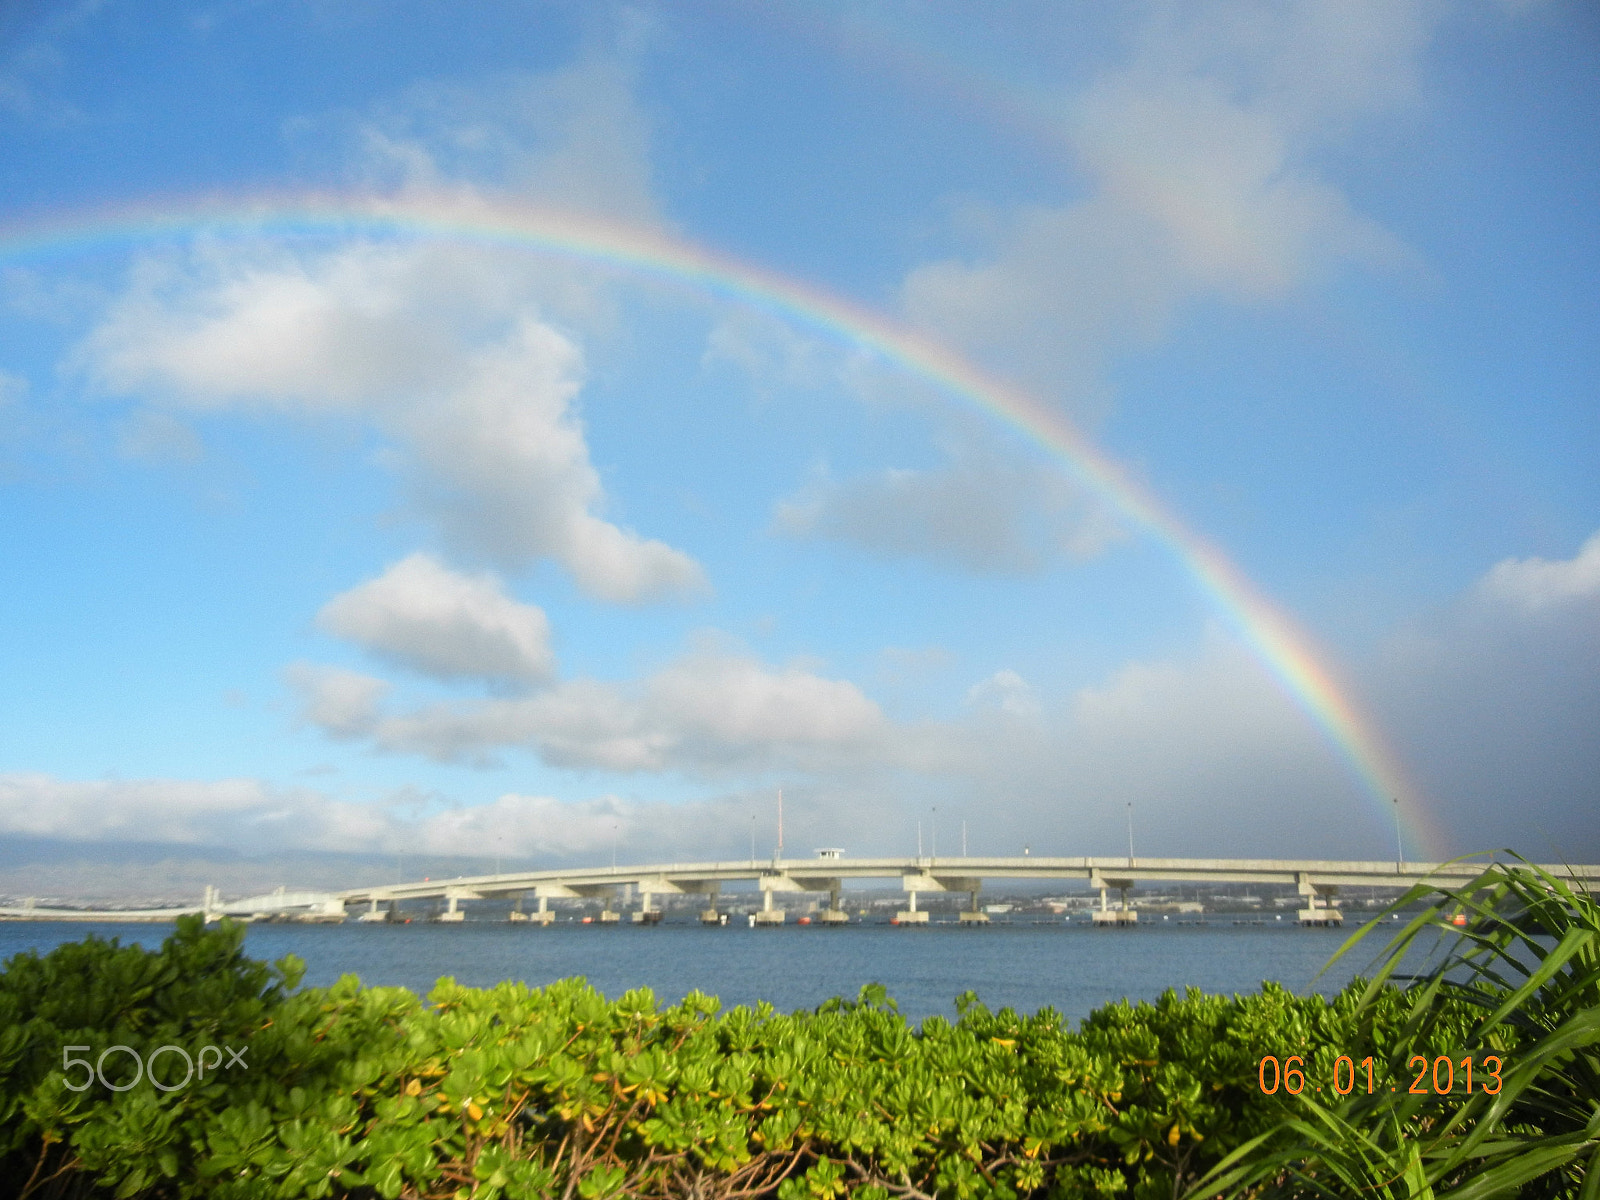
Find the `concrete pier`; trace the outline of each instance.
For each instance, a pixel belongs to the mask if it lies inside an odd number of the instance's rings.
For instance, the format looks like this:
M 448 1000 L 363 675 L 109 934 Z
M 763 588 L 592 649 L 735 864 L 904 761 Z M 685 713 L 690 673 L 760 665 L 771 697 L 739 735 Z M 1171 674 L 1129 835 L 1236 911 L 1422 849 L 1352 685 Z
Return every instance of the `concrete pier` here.
M 1092 922 L 1095 927 L 1108 927 L 1112 928 L 1137 924 L 1138 914 L 1136 910 L 1128 909 L 1103 909 L 1092 911 Z
M 1297 891 L 1306 898 L 1307 906 L 1298 910 L 1298 921 L 1303 926 L 1342 926 L 1343 920 L 1342 912 L 1336 906 L 1336 897 L 1339 889 L 1337 884 L 1314 881 L 1309 873 L 1301 872 L 1297 879 Z
M 1096 870 L 1090 875 L 1090 886 L 1099 889 L 1100 907 L 1092 912 L 1092 924 L 1098 928 L 1115 928 L 1136 925 L 1138 913 L 1129 903 L 1126 895 L 1135 883 L 1132 878 L 1108 878 Z M 1111 887 L 1119 890 L 1119 902 L 1117 908 L 1111 908 L 1108 903 L 1108 891 Z

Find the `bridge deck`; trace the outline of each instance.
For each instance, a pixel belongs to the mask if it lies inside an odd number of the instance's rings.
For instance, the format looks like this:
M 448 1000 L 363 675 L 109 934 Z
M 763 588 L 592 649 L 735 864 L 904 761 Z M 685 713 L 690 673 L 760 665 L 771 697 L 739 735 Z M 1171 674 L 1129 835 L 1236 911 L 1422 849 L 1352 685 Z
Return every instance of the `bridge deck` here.
M 1409 887 L 1425 878 L 1458 884 L 1474 878 L 1487 864 L 1483 862 L 1420 863 L 1385 861 L 1046 857 L 928 857 L 753 860 L 653 864 L 505 873 L 349 889 L 337 895 L 347 903 L 454 897 L 465 899 L 542 893 L 549 897 L 606 895 L 627 885 L 654 894 L 716 892 L 722 883 L 754 881 L 766 891 L 828 891 L 836 880 L 891 880 L 909 891 L 968 891 L 988 880 L 1078 880 L 1115 887 L 1142 882 L 1280 883 L 1293 885 Z M 1552 874 L 1593 887 L 1600 884 L 1600 865 L 1542 867 Z
M 542 899 L 615 897 L 627 886 L 644 896 L 718 893 L 724 883 L 753 882 L 770 898 L 772 893 L 837 892 L 847 880 L 880 880 L 895 884 L 912 896 L 912 914 L 917 893 L 978 892 L 989 882 L 1019 880 L 1083 881 L 1096 888 L 1116 889 L 1152 882 L 1270 883 L 1298 886 L 1314 911 L 1319 894 L 1326 900 L 1342 887 L 1369 886 L 1402 889 L 1424 880 L 1460 884 L 1478 875 L 1487 862 L 1422 863 L 1389 861 L 1052 857 L 1026 855 L 1009 857 L 908 857 L 773 859 L 566 868 L 386 884 L 331 893 L 285 891 L 225 903 L 213 893 L 194 907 L 151 910 L 86 910 L 25 906 L 0 908 L 0 919 L 163 921 L 189 913 L 254 917 L 297 912 L 321 919 L 341 919 L 346 906 L 432 899 L 446 900 L 454 914 L 458 900 L 529 896 Z M 1541 869 L 1590 889 L 1600 887 L 1600 865 L 1545 865 Z

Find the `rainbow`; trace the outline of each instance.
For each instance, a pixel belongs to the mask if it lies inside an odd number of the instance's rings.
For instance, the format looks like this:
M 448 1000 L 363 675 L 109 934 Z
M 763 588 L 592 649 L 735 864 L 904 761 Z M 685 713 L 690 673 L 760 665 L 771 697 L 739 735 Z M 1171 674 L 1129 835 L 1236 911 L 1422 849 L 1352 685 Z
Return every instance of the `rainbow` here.
M 872 310 L 798 281 L 654 229 L 595 217 L 453 195 L 376 198 L 301 194 L 278 197 L 188 199 L 0 223 L 0 262 L 73 255 L 134 243 L 188 238 L 203 233 L 260 237 L 298 235 L 432 238 L 531 251 L 663 281 L 799 323 L 860 349 L 1001 421 L 1045 450 L 1081 485 L 1134 525 L 1165 544 L 1208 596 L 1223 621 L 1318 726 L 1348 767 L 1386 827 L 1398 803 L 1409 858 L 1431 859 L 1445 843 L 1434 827 L 1420 793 L 1305 631 L 1266 598 L 1222 551 L 1181 521 L 1158 497 L 1097 448 L 1058 410 L 984 372 L 958 353 Z

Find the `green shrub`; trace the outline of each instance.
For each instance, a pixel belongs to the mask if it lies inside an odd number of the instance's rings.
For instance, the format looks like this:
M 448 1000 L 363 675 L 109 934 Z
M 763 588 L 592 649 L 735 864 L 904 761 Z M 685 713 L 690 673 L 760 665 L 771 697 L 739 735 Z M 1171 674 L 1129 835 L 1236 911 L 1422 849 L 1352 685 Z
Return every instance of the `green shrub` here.
M 868 1198 L 1179 1197 L 1206 1175 L 1210 1195 L 1288 1186 L 1344 1195 L 1337 1169 L 1306 1158 L 1305 1130 L 1325 1129 L 1377 1140 L 1430 1128 L 1477 1140 L 1467 1153 L 1493 1159 L 1516 1130 L 1552 1122 L 1547 1069 L 1589 1086 L 1570 1051 L 1591 1029 L 1593 1012 L 1505 1009 L 1502 996 L 1536 997 L 1485 974 L 1468 986 L 1433 977 L 1409 988 L 1359 981 L 1331 999 L 1294 996 L 1274 983 L 1235 998 L 1169 991 L 1154 1003 L 1108 1005 L 1071 1030 L 1056 1013 L 991 1012 L 969 993 L 958 1000 L 959 1020 L 908 1025 L 879 986 L 808 1012 L 781 1015 L 766 1004 L 721 1013 L 716 999 L 698 994 L 664 1008 L 645 990 L 609 1001 L 579 979 L 535 989 L 511 982 L 479 991 L 442 979 L 425 1002 L 404 989 L 364 988 L 351 976 L 330 988 L 296 990 L 302 967 L 290 958 L 270 967 L 243 956 L 241 928 L 184 922 L 157 952 L 94 939 L 12 959 L 0 975 L 0 1174 L 13 1196 L 515 1198 L 528 1197 Z M 1370 1109 L 1397 1126 L 1352 1126 L 1368 1110 L 1260 1087 L 1262 1056 L 1302 1056 L 1306 1080 L 1329 1080 L 1339 1055 L 1385 1062 L 1490 1045 L 1517 1050 L 1504 1105 Z M 93 1062 L 114 1044 L 147 1061 L 161 1047 L 241 1049 L 247 1065 L 218 1066 L 180 1087 L 181 1055 L 164 1051 L 158 1071 L 123 1091 L 81 1084 L 86 1066 L 63 1067 L 64 1046 Z M 1588 1104 L 1567 1107 L 1564 1147 L 1593 1137 Z M 1413 1178 L 1440 1178 L 1435 1160 L 1388 1156 Z M 112 1084 L 131 1080 L 133 1059 L 121 1051 L 103 1066 Z M 1573 971 L 1594 970 L 1592 947 L 1561 959 Z M 1543 931 L 1556 929 L 1554 912 L 1537 913 Z
M 1409 1087 L 1332 1099 L 1301 1095 L 1282 1123 L 1240 1147 L 1197 1188 L 1197 1199 L 1213 1195 L 1416 1197 L 1479 1200 L 1504 1196 L 1590 1200 L 1600 1196 L 1600 906 L 1593 895 L 1534 866 L 1494 864 L 1460 888 L 1422 884 L 1402 896 L 1384 915 L 1420 902 L 1426 907 L 1389 943 L 1374 980 L 1355 995 L 1352 1017 L 1391 1030 L 1384 1068 L 1392 1078 L 1402 1078 L 1413 1056 L 1451 1048 L 1455 1058 L 1496 1056 L 1503 1065 L 1497 1091 L 1455 1089 L 1447 1096 L 1412 1094 Z M 1400 976 L 1400 967 L 1437 934 L 1446 948 L 1433 969 L 1418 977 Z M 1342 956 L 1380 925 L 1381 916 L 1347 941 Z M 1398 978 L 1410 985 L 1401 993 L 1390 985 Z

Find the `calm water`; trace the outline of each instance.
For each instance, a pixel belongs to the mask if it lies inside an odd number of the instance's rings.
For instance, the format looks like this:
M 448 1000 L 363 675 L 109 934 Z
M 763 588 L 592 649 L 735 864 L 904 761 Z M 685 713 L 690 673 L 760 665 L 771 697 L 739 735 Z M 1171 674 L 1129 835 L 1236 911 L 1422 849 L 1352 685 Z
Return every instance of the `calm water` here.
M 813 1007 L 834 995 L 854 996 L 865 982 L 883 983 L 908 1017 L 955 1016 L 953 999 L 970 988 L 991 1008 L 1010 1006 L 1029 1013 L 1049 1005 L 1073 1020 L 1118 998 L 1153 999 L 1168 987 L 1197 986 L 1210 993 L 1253 991 L 1270 978 L 1296 991 L 1335 991 L 1369 963 L 1382 942 L 1376 938 L 1312 983 L 1346 935 L 1339 930 L 1303 929 L 1287 921 L 1237 927 L 1220 917 L 1203 926 L 1156 922 L 1134 930 L 1098 930 L 1061 923 L 908 929 L 877 925 L 757 929 L 668 923 L 652 928 L 557 925 L 545 929 L 490 921 L 445 925 L 256 925 L 248 927 L 246 949 L 254 958 L 275 959 L 291 951 L 307 962 L 306 984 L 325 985 L 350 972 L 373 985 L 400 985 L 425 994 L 441 975 L 478 987 L 512 979 L 538 985 L 580 974 L 610 997 L 643 986 L 670 1002 L 695 989 L 720 996 L 725 1007 L 765 999 L 784 1011 Z M 81 938 L 90 932 L 154 947 L 171 931 L 171 926 L 0 922 L 0 958 Z

